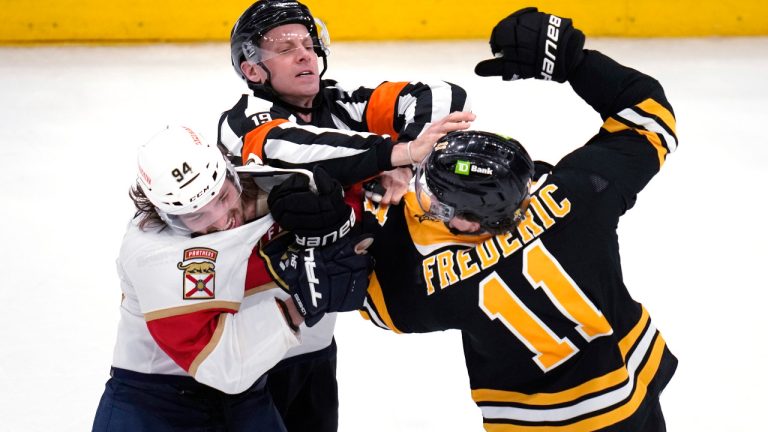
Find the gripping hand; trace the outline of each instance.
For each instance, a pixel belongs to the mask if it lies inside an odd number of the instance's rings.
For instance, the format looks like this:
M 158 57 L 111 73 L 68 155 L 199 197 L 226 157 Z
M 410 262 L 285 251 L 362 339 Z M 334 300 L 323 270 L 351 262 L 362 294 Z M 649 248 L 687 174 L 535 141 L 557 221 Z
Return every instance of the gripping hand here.
M 313 247 L 322 246 L 331 243 L 348 234 L 354 225 L 355 221 L 355 215 L 351 207 L 344 202 L 343 190 L 339 182 L 331 177 L 321 167 L 316 166 L 313 171 L 314 180 L 317 188 L 317 192 L 312 190 L 307 176 L 300 174 L 293 174 L 282 183 L 271 190 L 268 197 L 268 205 L 273 218 L 283 228 L 294 233 L 298 246 Z
M 318 248 L 289 248 L 281 252 L 268 247 L 264 250 L 269 254 L 271 266 L 293 299 L 299 312 L 304 318 L 306 325 L 310 327 L 317 323 L 325 313 L 357 310 L 361 308 L 366 296 L 369 274 L 373 267 L 373 259 L 363 251 L 372 241 L 370 236 L 362 236 L 355 238 L 349 236 L 327 246 Z
M 505 80 L 532 78 L 565 82 L 571 72 L 583 58 L 583 48 L 585 37 L 581 31 L 573 27 L 572 20 L 541 12 L 536 7 L 529 7 L 517 11 L 499 22 L 493 29 L 490 40 L 491 49 L 495 58 L 479 62 L 475 68 L 475 73 L 480 76 L 500 76 Z

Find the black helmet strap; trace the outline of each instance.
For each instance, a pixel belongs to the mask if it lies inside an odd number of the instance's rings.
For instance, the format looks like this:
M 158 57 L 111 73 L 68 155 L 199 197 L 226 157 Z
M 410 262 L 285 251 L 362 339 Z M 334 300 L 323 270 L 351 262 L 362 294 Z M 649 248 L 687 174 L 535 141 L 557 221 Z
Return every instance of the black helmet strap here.
M 292 104 L 284 100 L 281 96 L 272 86 L 270 81 L 271 75 L 270 71 L 260 63 L 267 72 L 267 80 L 262 83 L 257 83 L 252 81 L 248 81 L 248 85 L 256 97 L 260 97 L 266 99 L 271 100 L 293 112 L 297 112 L 303 114 L 310 114 L 318 108 L 322 104 L 323 96 L 322 90 L 323 86 L 322 81 L 321 82 L 320 90 L 313 100 L 311 107 L 303 107 Z

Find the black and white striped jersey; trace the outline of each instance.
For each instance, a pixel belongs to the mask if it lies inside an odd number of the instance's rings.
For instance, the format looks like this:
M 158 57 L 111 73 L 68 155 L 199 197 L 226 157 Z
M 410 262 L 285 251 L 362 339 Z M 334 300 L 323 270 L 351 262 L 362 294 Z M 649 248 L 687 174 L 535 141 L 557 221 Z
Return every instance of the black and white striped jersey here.
M 271 166 L 285 168 L 307 168 L 319 162 L 336 178 L 345 185 L 350 185 L 392 168 L 390 159 L 393 142 L 413 140 L 433 122 L 455 111 L 469 111 L 470 107 L 466 93 L 461 87 L 445 82 L 385 82 L 374 88 L 361 87 L 353 91 L 347 91 L 333 80 L 323 80 L 314 104 L 311 123 L 305 122 L 287 106 L 265 91 L 255 91 L 253 95 L 243 95 L 232 108 L 222 114 L 219 123 L 218 142 L 243 164 L 250 159 Z
M 620 217 L 635 204 L 636 197 L 677 147 L 674 114 L 659 83 L 649 76 L 620 65 L 596 51 L 585 51 L 585 58 L 568 80 L 577 93 L 602 115 L 604 122 L 599 132 L 584 145 L 563 158 L 549 173 L 536 182 L 524 221 L 512 232 L 495 236 L 452 235 L 443 223 L 426 217 L 411 190 L 400 205 L 386 208 L 366 200 L 364 223 L 375 232 L 375 241 L 369 251 L 376 260 L 363 314 L 381 327 L 405 334 L 460 329 L 472 396 L 481 410 L 485 429 L 492 432 L 523 431 L 638 431 L 678 365 L 645 308 L 631 297 L 622 277 L 616 228 Z

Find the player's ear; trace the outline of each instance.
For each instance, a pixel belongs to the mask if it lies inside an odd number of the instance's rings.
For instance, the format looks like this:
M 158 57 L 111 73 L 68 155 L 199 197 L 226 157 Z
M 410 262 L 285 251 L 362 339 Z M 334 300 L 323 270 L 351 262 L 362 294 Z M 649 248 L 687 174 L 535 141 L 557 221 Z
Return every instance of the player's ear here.
M 266 79 L 266 72 L 259 66 L 253 63 L 247 61 L 243 61 L 240 65 L 241 70 L 246 78 L 250 81 L 257 83 L 263 83 Z

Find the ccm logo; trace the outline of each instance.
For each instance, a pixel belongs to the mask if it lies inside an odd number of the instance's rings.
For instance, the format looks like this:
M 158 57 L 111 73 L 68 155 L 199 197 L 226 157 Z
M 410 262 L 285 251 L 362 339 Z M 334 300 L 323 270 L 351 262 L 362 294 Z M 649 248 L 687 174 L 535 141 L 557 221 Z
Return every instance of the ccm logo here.
M 189 200 L 190 203 L 196 200 L 202 196 L 207 193 L 210 188 L 210 186 L 209 185 L 205 185 L 207 186 L 201 191 L 194 196 L 192 196 Z
M 342 224 L 338 229 L 323 236 L 302 236 L 296 235 L 296 242 L 299 246 L 308 247 L 321 247 L 332 243 L 348 234 L 354 225 L 356 220 L 354 211 L 350 211 L 350 218 Z
M 547 38 L 544 49 L 545 55 L 542 66 L 541 74 L 544 80 L 552 80 L 552 76 L 556 60 L 557 48 L 557 44 L 559 36 L 559 31 L 561 24 L 561 18 L 554 15 L 550 15 L 549 23 L 547 29 Z

